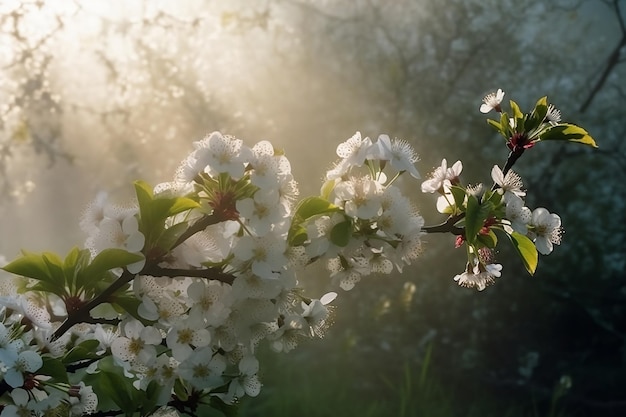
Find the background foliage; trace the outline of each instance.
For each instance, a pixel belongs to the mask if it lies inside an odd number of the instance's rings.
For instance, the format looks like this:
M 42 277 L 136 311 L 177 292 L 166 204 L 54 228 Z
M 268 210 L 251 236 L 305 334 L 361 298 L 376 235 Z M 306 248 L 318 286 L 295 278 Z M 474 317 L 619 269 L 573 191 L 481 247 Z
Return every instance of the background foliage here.
M 501 87 L 525 109 L 544 94 L 562 110 L 563 118 L 584 126 L 600 144 L 600 150 L 549 143 L 525 155 L 515 168 L 526 181 L 530 206 L 544 206 L 560 214 L 566 229 L 564 241 L 531 279 L 509 252 L 498 255 L 506 270 L 497 284 L 478 294 L 456 286 L 451 278 L 463 269 L 463 254 L 454 254 L 452 237 L 432 236 L 420 262 L 400 276 L 371 281 L 339 298 L 336 323 L 323 342 L 310 343 L 266 366 L 262 398 L 241 404 L 242 415 L 312 415 L 351 414 L 380 415 L 391 407 L 401 415 L 624 415 L 623 387 L 626 382 L 625 189 L 621 181 L 626 172 L 624 67 L 626 36 L 623 0 L 529 0 L 273 1 L 85 2 L 61 1 L 5 1 L 0 6 L 0 213 L 0 253 L 12 259 L 20 248 L 64 251 L 82 239 L 77 220 L 85 203 L 103 189 L 120 199 L 132 196 L 131 180 L 141 178 L 153 183 L 169 180 L 180 158 L 190 149 L 190 142 L 216 129 L 252 142 L 267 138 L 286 149 L 304 195 L 317 193 L 323 171 L 332 163 L 335 145 L 359 130 L 372 137 L 384 132 L 410 141 L 421 154 L 420 171 L 426 174 L 444 158 L 464 161 L 464 179 L 489 182 L 490 166 L 505 161 L 505 145 L 487 125 L 477 109 L 484 94 Z M 429 197 L 414 191 L 414 197 L 431 223 L 439 221 Z M 321 269 L 304 278 L 309 286 L 326 287 L 329 281 Z M 554 394 L 569 378 L 571 383 L 553 408 Z

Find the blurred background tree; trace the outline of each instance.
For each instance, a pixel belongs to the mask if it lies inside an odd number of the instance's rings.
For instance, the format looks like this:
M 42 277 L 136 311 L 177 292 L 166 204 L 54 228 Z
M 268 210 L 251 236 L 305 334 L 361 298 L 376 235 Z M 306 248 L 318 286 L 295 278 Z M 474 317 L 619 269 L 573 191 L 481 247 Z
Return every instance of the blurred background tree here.
M 332 164 L 335 146 L 358 130 L 371 137 L 383 132 L 410 141 L 420 152 L 419 170 L 426 175 L 443 159 L 463 159 L 465 182 L 489 182 L 491 166 L 504 163 L 507 149 L 477 111 L 483 95 L 500 87 L 526 109 L 546 93 L 567 119 L 587 128 L 601 147 L 599 151 L 545 143 L 528 153 L 515 168 L 525 180 L 530 207 L 544 206 L 560 214 L 566 229 L 564 241 L 531 279 L 507 250 L 497 254 L 505 269 L 499 283 L 478 294 L 456 286 L 451 278 L 463 269 L 464 255 L 453 253 L 453 236 L 429 236 L 421 261 L 393 279 L 372 279 L 339 299 L 336 322 L 326 339 L 265 363 L 266 387 L 260 398 L 242 404 L 243 415 L 330 415 L 334 413 L 388 415 L 391 408 L 399 415 L 624 415 L 623 387 L 626 383 L 626 284 L 625 175 L 626 91 L 623 84 L 626 43 L 625 0 L 401 0 L 147 1 L 5 0 L 0 5 L 0 252 L 11 259 L 19 249 L 64 251 L 83 239 L 77 221 L 84 205 L 103 189 L 121 200 L 132 196 L 130 181 L 141 178 L 153 183 L 168 181 L 192 142 L 217 129 L 252 143 L 265 138 L 286 150 L 303 195 L 317 194 L 324 170 Z M 407 183 L 406 188 L 431 223 L 439 222 L 432 200 Z M 323 268 L 305 277 L 307 285 L 330 288 Z

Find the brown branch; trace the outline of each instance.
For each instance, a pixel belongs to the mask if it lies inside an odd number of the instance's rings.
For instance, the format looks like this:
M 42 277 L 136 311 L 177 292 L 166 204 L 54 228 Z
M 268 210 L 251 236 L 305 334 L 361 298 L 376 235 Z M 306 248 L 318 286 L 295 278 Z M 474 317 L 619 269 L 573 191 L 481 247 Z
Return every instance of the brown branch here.
M 162 268 L 157 265 L 155 265 L 148 268 L 144 269 L 141 274 L 157 277 L 169 277 L 173 278 L 178 277 L 190 277 L 203 278 L 211 280 L 216 280 L 228 284 L 232 284 L 236 276 L 224 272 L 217 268 L 195 269 L 180 269 Z
M 92 319 L 89 313 L 92 309 L 105 302 L 118 290 L 131 281 L 136 275 L 124 269 L 122 275 L 101 293 L 78 309 L 75 313 L 71 314 L 51 336 L 51 341 L 57 340 L 74 325 L 79 323 L 86 322 Z
M 139 274 L 134 274 L 125 269 L 121 276 L 101 293 L 77 310 L 75 313 L 71 314 L 53 334 L 50 340 L 57 340 L 74 325 L 80 323 L 93 321 L 93 318 L 89 314 L 92 309 L 105 302 L 107 302 L 114 293 L 134 279 Z M 196 276 L 218 280 L 222 282 L 231 283 L 235 278 L 231 275 L 222 273 L 213 269 L 197 270 L 165 269 L 158 266 L 161 259 L 153 259 L 148 262 L 140 274 L 155 276 Z M 211 214 L 201 218 L 194 223 L 180 236 L 171 249 L 180 245 L 188 238 L 209 226 L 220 222 L 222 220 L 218 216 Z
M 626 29 L 624 19 L 620 9 L 618 0 L 614 0 L 613 5 L 617 19 L 618 19 L 622 36 L 618 44 L 616 45 L 606 61 L 606 65 L 600 77 L 591 90 L 585 101 L 584 101 L 579 110 L 581 113 L 585 112 L 597 94 L 602 89 L 610 74 L 621 61 L 620 57 L 622 48 L 626 46 Z

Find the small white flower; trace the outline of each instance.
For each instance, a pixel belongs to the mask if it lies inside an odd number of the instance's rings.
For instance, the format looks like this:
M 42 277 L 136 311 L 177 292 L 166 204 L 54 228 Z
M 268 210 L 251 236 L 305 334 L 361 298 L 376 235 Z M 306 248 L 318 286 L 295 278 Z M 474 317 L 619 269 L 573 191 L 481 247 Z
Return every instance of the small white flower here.
M 160 344 L 163 339 L 159 330 L 150 326 L 144 326 L 139 320 L 130 320 L 123 326 L 124 336 L 117 338 L 111 345 L 111 350 L 114 356 L 124 361 L 135 363 L 145 364 L 149 363 L 156 358 L 156 350 L 155 346 Z
M 483 290 L 488 286 L 494 283 L 496 278 L 501 276 L 502 264 L 492 264 L 484 265 L 479 263 L 472 268 L 469 264 L 464 273 L 454 276 L 454 280 L 461 286 L 468 288 L 475 288 L 479 291 Z
M 446 185 L 457 183 L 463 167 L 461 161 L 456 161 L 452 167 L 448 168 L 446 159 L 443 159 L 440 167 L 438 167 L 430 174 L 430 178 L 424 181 L 421 186 L 422 193 L 434 193 L 436 192 L 443 193 Z
M 222 355 L 218 354 L 213 354 L 212 347 L 205 347 L 194 350 L 188 358 L 179 365 L 178 372 L 179 376 L 190 383 L 196 388 L 201 390 L 206 389 L 215 388 L 223 384 L 222 374 L 226 368 L 226 361 Z
M 504 194 L 503 198 L 505 202 L 512 195 L 519 197 L 523 197 L 527 194 L 522 190 L 523 184 L 520 176 L 511 170 L 510 169 L 505 176 L 497 164 L 492 169 L 491 174 L 493 181 L 500 187 L 499 190 Z
M 248 222 L 249 227 L 255 232 L 257 236 L 263 236 L 270 232 L 273 226 L 280 223 L 288 214 L 288 210 L 285 200 L 281 201 L 277 191 L 273 190 L 260 190 L 254 194 L 254 198 L 248 198 L 236 201 L 236 207 L 241 216 L 245 218 Z
M 407 141 L 395 139 L 392 141 L 389 136 L 384 134 L 379 136 L 378 140 L 374 146 L 376 159 L 389 161 L 391 166 L 402 172 L 407 171 L 415 178 L 419 180 L 420 176 L 414 164 L 418 159 L 417 154 L 412 146 Z
M 546 116 L 546 120 L 552 125 L 555 125 L 561 122 L 561 112 L 554 105 L 550 104 L 549 104 Z
M 501 103 L 505 94 L 501 89 L 498 89 L 496 93 L 491 93 L 484 97 L 483 102 L 480 108 L 480 112 L 485 114 L 489 112 L 494 109 L 499 112 L 501 111 L 500 107 L 500 103 Z
M 261 141 L 252 148 L 253 155 L 250 161 L 250 167 L 253 168 L 250 175 L 250 179 L 252 183 L 266 192 L 269 190 L 278 191 L 282 185 L 282 179 L 291 176 L 291 167 L 289 161 L 284 155 L 276 154 L 272 144 L 267 141 Z
M 243 145 L 243 141 L 230 136 L 225 136 L 218 132 L 213 132 L 206 138 L 201 141 L 195 143 L 196 150 L 193 154 L 196 160 L 185 171 L 190 173 L 184 175 L 185 179 L 194 176 L 203 171 L 215 176 L 221 173 L 228 173 L 233 179 L 238 179 L 243 176 L 246 162 L 250 159 L 252 154 L 249 148 Z
M 383 190 L 381 184 L 367 177 L 360 177 L 340 182 L 335 188 L 336 204 L 344 207 L 346 214 L 352 217 L 364 219 L 370 219 L 380 214 L 382 210 L 381 203 L 381 197 Z
M 343 290 L 348 291 L 354 288 L 355 285 L 360 281 L 362 276 L 370 275 L 371 271 L 371 267 L 368 259 L 363 257 L 354 257 L 346 260 L 347 266 L 345 268 L 340 257 L 328 259 L 327 266 L 334 285 L 338 284 Z
M 241 398 L 245 395 L 253 397 L 257 396 L 260 392 L 262 384 L 260 382 L 257 375 L 259 368 L 259 361 L 253 356 L 244 356 L 239 363 L 240 376 L 232 380 L 229 386 L 228 392 L 226 395 L 226 402 L 231 402 Z
M 327 305 L 331 303 L 336 298 L 337 294 L 334 292 L 329 292 L 323 296 L 318 300 L 313 300 L 308 304 L 302 302 L 303 311 L 301 315 L 307 325 L 308 325 L 311 336 L 323 337 L 325 331 L 329 325 L 328 320 L 330 309 Z
M 538 251 L 546 256 L 551 253 L 553 249 L 553 244 L 560 244 L 563 231 L 560 218 L 557 214 L 551 213 L 545 208 L 540 207 L 534 210 L 531 217 L 529 235 L 534 241 Z
M 353 136 L 344 142 L 338 145 L 336 152 L 338 156 L 342 159 L 335 167 L 327 172 L 326 178 L 330 180 L 338 178 L 347 173 L 353 167 L 358 167 L 363 165 L 369 154 L 373 145 L 369 137 L 362 139 L 360 132 L 356 132 Z
M 513 230 L 519 233 L 526 235 L 528 228 L 527 226 L 531 219 L 531 212 L 529 208 L 525 207 L 522 198 L 513 195 L 506 203 L 506 219 L 510 221 L 510 225 Z
M 81 381 L 78 386 L 71 387 L 69 391 L 70 396 L 71 412 L 71 416 L 81 416 L 94 413 L 97 409 L 98 399 L 91 386 L 87 386 Z
M 3 357 L 3 364 L 6 369 L 4 376 L 5 383 L 14 388 L 21 387 L 24 383 L 24 373 L 33 373 L 43 366 L 43 361 L 39 353 L 30 350 L 26 350 L 19 353 L 12 351 Z
M 269 234 L 261 238 L 254 237 L 246 235 L 240 238 L 233 250 L 233 254 L 235 258 L 245 263 L 250 263 L 250 267 L 252 272 L 262 278 L 274 279 L 279 277 L 280 271 L 282 271 L 287 264 L 288 260 L 285 254 L 286 246 L 285 240 L 272 234 Z
M 29 395 L 27 391 L 20 388 L 18 388 L 11 391 L 10 395 L 13 402 L 13 404 L 4 406 L 1 413 L 0 412 L 0 417 L 9 417 L 32 416 L 31 401 L 29 401 Z
M 172 355 L 177 361 L 181 362 L 188 358 L 192 353 L 194 348 L 207 346 L 211 340 L 211 334 L 206 328 L 201 316 L 187 318 L 186 320 L 177 322 L 169 331 L 166 337 L 167 346 L 172 350 Z
M 140 253 L 145 243 L 145 236 L 138 230 L 138 221 L 135 215 L 139 209 L 136 208 L 132 210 L 127 210 L 121 218 L 105 216 L 100 222 L 96 232 L 89 237 L 86 243 L 94 255 L 105 249 L 112 248 L 120 248 L 132 253 Z M 138 273 L 146 263 L 144 259 L 127 266 L 128 270 L 133 273 Z

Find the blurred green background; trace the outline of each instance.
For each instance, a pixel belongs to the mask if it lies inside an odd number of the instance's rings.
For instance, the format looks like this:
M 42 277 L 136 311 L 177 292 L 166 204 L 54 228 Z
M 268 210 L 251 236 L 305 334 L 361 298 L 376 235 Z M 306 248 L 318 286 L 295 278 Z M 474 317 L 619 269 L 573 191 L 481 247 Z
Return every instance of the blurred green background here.
M 453 236 L 427 236 L 424 254 L 415 265 L 392 277 L 367 277 L 354 291 L 339 294 L 334 325 L 323 340 L 308 341 L 286 356 L 261 349 L 263 390 L 259 397 L 240 402 L 241 416 L 621 416 L 626 415 L 626 302 L 625 257 L 626 86 L 626 0 L 403 0 L 147 1 L 2 0 L 0 10 L 0 254 L 13 259 L 20 249 L 65 251 L 84 240 L 77 223 L 84 206 L 102 189 L 121 202 L 132 196 L 131 180 L 141 178 L 154 184 L 170 180 L 180 160 L 191 150 L 191 142 L 216 129 L 240 137 L 249 145 L 266 138 L 285 150 L 303 196 L 317 193 L 326 169 L 332 165 L 336 145 L 358 131 L 375 138 L 382 132 L 411 142 L 420 154 L 418 168 L 424 176 L 446 158 L 450 163 L 462 158 L 466 183 L 490 182 L 491 166 L 504 163 L 508 151 L 477 110 L 484 95 L 500 87 L 526 110 L 543 94 L 562 111 L 563 119 L 584 126 L 601 146 L 597 151 L 569 144 L 539 144 L 515 165 L 528 190 L 527 204 L 560 214 L 566 231 L 563 243 L 547 258 L 541 257 L 537 274 L 531 278 L 506 247 L 496 255 L 505 268 L 497 284 L 479 293 L 458 287 L 451 278 L 464 269 L 464 254 L 453 251 Z M 419 193 L 419 182 L 402 183 L 430 225 L 440 221 L 432 196 Z M 312 291 L 333 290 L 323 268 L 315 268 L 300 280 Z

